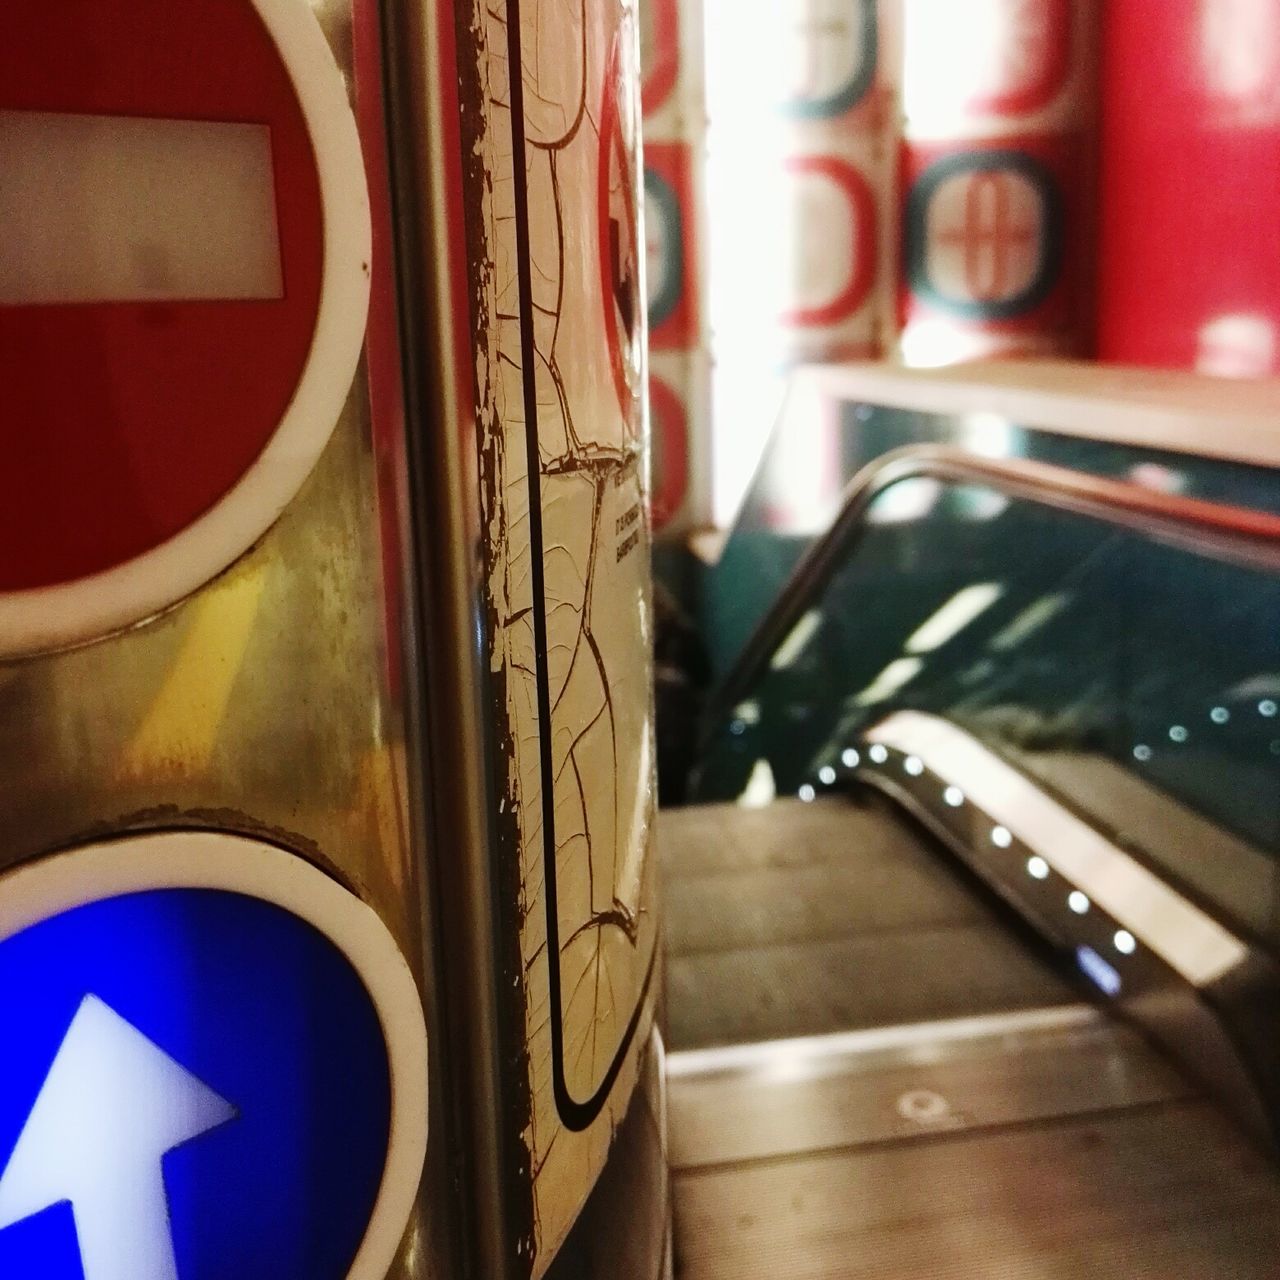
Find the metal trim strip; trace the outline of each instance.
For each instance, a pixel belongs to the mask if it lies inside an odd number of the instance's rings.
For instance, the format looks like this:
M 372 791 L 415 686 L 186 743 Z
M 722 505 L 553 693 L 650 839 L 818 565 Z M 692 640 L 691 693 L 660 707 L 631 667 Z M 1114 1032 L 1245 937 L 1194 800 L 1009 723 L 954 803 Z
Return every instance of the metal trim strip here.
M 1040 856 L 1186 980 L 1201 988 L 1213 983 L 1243 963 L 1250 952 L 1247 945 L 1129 855 L 1086 824 L 967 733 L 944 720 L 921 712 L 897 712 L 868 732 L 867 739 L 918 757 L 931 772 L 960 788 L 974 805 Z

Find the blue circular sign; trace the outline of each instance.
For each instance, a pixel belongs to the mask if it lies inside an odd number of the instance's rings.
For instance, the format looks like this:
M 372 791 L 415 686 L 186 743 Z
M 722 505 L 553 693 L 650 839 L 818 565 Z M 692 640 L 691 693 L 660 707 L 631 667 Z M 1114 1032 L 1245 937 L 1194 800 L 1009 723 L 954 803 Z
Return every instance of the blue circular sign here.
M 345 1280 L 365 1237 L 383 1183 L 392 1131 L 392 1066 L 377 1006 L 347 954 L 311 922 L 263 897 L 213 888 L 170 887 L 106 897 L 32 923 L 0 942 L 0 1276 L 36 1280 Z

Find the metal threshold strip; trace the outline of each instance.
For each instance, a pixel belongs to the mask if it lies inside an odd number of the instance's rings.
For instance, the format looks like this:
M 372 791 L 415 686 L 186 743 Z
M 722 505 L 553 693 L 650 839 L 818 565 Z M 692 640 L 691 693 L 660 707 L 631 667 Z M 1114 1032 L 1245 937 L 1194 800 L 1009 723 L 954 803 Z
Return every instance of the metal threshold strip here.
M 1190 1095 L 1190 1088 L 1134 1035 L 1089 1005 L 1069 1005 L 673 1054 L 669 1059 L 672 1167 L 691 1170 L 909 1141 L 944 1138 L 1164 1103 Z
M 797 1064 L 818 1064 L 905 1056 L 922 1049 L 931 1050 L 959 1044 L 1006 1039 L 1011 1036 L 1096 1026 L 1105 1022 L 1102 1012 L 1091 1004 L 1074 1004 L 881 1027 L 873 1027 L 828 1034 L 679 1051 L 667 1054 L 666 1065 L 668 1080 L 730 1075 L 757 1076 L 794 1069 Z

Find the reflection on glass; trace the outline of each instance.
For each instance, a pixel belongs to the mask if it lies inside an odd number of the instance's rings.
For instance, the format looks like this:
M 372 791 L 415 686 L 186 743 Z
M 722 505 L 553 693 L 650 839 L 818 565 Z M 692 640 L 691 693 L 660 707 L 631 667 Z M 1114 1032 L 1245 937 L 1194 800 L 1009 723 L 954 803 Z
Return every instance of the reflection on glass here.
M 759 717 L 748 733 L 717 738 L 698 781 L 702 799 L 741 795 L 755 761 L 766 760 L 780 792 L 793 794 L 829 760 L 857 767 L 862 736 L 895 709 L 913 709 L 949 718 L 1004 756 L 1110 836 L 1196 896 L 1210 900 L 1247 934 L 1280 942 L 1280 584 L 1269 573 L 1151 540 L 1143 534 L 1002 494 L 1003 508 L 992 519 L 971 518 L 981 486 L 939 485 L 908 519 L 876 520 L 877 510 L 905 511 L 899 493 L 919 486 L 907 480 L 874 499 L 870 518 L 850 533 L 838 569 L 804 611 L 804 641 L 749 691 Z M 988 837 L 997 848 L 1012 848 L 1013 833 L 997 826 Z M 876 766 L 888 760 L 883 746 L 865 750 Z M 1048 869 L 1033 860 L 1026 868 L 1033 879 Z M 944 793 L 944 802 L 958 809 L 965 797 Z M 1075 911 L 1089 911 L 1088 899 L 1069 903 Z

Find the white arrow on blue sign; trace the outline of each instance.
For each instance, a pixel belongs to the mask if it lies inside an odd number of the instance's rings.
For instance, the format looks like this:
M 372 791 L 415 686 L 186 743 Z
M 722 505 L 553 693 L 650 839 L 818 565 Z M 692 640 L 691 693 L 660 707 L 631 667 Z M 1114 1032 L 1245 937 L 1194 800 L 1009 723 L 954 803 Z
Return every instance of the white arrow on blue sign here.
M 94 995 L 83 1000 L 63 1041 L 0 1180 L 0 1230 L 66 1200 L 72 1205 L 85 1280 L 178 1280 L 161 1160 L 169 1151 L 235 1118 L 237 1109 L 193 1076 Z
M 391 1063 L 383 1025 L 363 976 L 331 939 L 307 921 L 276 904 L 236 892 L 175 886 L 103 898 L 48 917 L 0 942 L 0 1278 L 30 1280 L 334 1280 L 384 1273 L 405 1218 L 383 1230 L 381 1272 L 356 1263 L 377 1208 L 392 1141 Z M 197 843 L 197 836 L 152 838 Z

